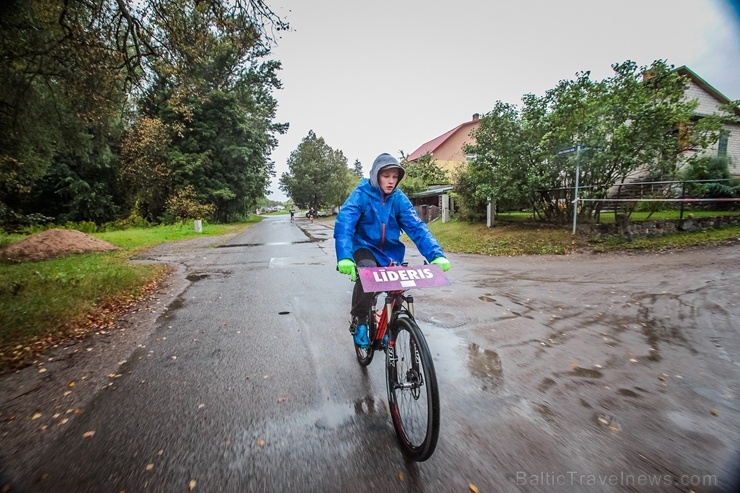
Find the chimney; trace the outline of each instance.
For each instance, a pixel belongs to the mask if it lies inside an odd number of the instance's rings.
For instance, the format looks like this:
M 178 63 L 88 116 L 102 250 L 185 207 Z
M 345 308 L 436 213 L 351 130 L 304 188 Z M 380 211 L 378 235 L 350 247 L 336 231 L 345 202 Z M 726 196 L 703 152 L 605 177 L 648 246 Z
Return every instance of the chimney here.
M 479 113 L 474 113 L 472 117 L 472 118 L 474 122 L 479 120 L 479 115 L 480 117 Z

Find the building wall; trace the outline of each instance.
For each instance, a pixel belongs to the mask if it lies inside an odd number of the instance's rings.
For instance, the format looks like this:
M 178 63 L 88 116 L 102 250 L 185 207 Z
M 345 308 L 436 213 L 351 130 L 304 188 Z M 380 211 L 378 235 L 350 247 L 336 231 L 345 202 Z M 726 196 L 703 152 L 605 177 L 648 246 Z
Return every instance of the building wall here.
M 462 164 L 467 162 L 465 150 L 465 146 L 469 144 L 475 144 L 475 139 L 469 134 L 479 126 L 479 122 L 475 122 L 461 127 L 434 151 L 433 157 L 437 164 L 444 170 L 451 173 Z
M 698 99 L 699 105 L 696 112 L 703 115 L 711 114 L 719 111 L 719 102 L 692 80 L 691 80 L 685 94 L 687 99 Z M 730 171 L 733 176 L 740 177 L 740 124 L 734 124 L 732 125 L 725 125 L 725 129 L 729 134 L 727 150 L 727 155 L 731 158 Z M 710 155 L 718 155 L 718 143 L 715 143 L 706 153 Z

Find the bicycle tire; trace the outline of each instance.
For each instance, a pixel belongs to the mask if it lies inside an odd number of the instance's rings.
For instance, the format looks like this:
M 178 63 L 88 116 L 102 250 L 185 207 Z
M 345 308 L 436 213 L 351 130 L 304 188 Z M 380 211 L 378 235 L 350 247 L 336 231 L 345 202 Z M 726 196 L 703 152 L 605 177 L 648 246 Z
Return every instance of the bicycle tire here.
M 370 341 L 369 347 L 363 348 L 355 344 L 355 350 L 358 363 L 362 366 L 368 366 L 372 361 L 374 354 L 374 341 L 377 328 L 374 322 L 372 309 L 368 318 L 368 337 Z
M 426 461 L 433 453 L 437 445 L 440 423 L 440 411 L 438 385 L 431 355 L 424 335 L 414 320 L 410 317 L 400 316 L 394 322 L 390 331 L 388 349 L 386 353 L 386 369 L 388 400 L 393 424 L 402 450 L 407 457 L 418 462 Z

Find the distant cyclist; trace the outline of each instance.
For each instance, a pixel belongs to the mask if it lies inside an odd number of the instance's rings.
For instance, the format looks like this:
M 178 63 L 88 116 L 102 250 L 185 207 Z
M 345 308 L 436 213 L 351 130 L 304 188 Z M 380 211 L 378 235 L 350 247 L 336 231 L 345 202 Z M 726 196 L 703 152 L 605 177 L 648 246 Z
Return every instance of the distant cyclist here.
M 450 263 L 445 257 L 443 250 L 424 222 L 419 217 L 409 199 L 397 186 L 406 172 L 396 159 L 384 152 L 375 159 L 368 179 L 363 179 L 342 206 L 335 222 L 334 237 L 339 273 L 355 276 L 356 267 L 375 267 L 403 263 L 405 247 L 400 238 L 401 229 L 409 236 L 427 261 L 440 266 L 445 271 L 449 269 Z M 369 347 L 367 321 L 373 298 L 373 293 L 364 293 L 360 282 L 354 285 L 350 313 L 352 317 L 351 331 L 358 346 Z

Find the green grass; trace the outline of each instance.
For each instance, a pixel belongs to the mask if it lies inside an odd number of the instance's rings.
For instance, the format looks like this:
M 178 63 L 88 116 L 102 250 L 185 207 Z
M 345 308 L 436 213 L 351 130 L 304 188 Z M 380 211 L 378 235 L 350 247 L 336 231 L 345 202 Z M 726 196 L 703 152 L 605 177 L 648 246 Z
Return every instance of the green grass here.
M 0 282 L 0 343 L 4 349 L 13 344 L 25 345 L 36 339 L 51 335 L 55 337 L 83 322 L 96 306 L 135 296 L 145 285 L 153 281 L 165 271 L 164 266 L 139 265 L 130 263 L 120 252 L 77 255 L 46 261 L 4 265 L 0 268 L 2 275 Z
M 219 235 L 244 229 L 248 225 L 262 221 L 262 216 L 251 216 L 249 221 L 236 224 L 203 224 L 203 233 L 195 233 L 192 223 L 162 226 L 147 228 L 138 228 L 100 233 L 94 233 L 93 236 L 125 249 L 134 251 L 144 249 L 161 243 L 184 240 L 205 236 Z
M 680 219 L 680 210 L 664 210 L 666 211 L 646 212 L 634 212 L 630 214 L 629 221 L 634 222 L 666 220 L 676 220 Z M 740 211 L 714 211 L 685 209 L 683 215 L 684 219 L 691 217 L 699 218 L 704 217 L 729 216 L 735 216 L 740 215 Z M 531 212 L 506 212 L 496 215 L 497 219 L 504 222 L 534 222 Z M 615 220 L 615 216 L 613 212 L 606 212 L 600 214 L 600 223 L 605 224 L 614 224 Z
M 457 253 L 471 253 L 489 255 L 561 254 L 569 253 L 583 243 L 583 239 L 572 237 L 569 231 L 563 228 L 544 227 L 540 225 L 510 224 L 501 223 L 493 228 L 488 228 L 482 224 L 469 224 L 464 222 L 452 221 L 443 224 L 438 220 L 429 225 L 432 232 L 446 251 Z
M 630 241 L 621 237 L 608 237 L 604 239 L 592 239 L 589 243 L 591 250 L 597 253 L 620 251 L 659 251 L 689 248 L 702 245 L 719 244 L 726 242 L 740 240 L 740 225 L 718 229 L 677 233 L 651 238 L 636 238 Z
M 481 224 L 470 224 L 453 220 L 444 224 L 437 220 L 428 226 L 445 250 L 454 253 L 470 253 L 501 256 L 548 254 L 566 254 L 574 251 L 587 249 L 596 253 L 620 251 L 658 251 L 693 247 L 699 245 L 716 244 L 728 241 L 737 241 L 740 237 L 740 227 L 729 227 L 701 231 L 685 232 L 650 238 L 637 238 L 630 241 L 621 237 L 588 237 L 581 234 L 572 235 L 569 226 L 555 227 L 539 225 L 528 222 L 499 222 L 493 229 Z
M 87 332 L 110 326 L 115 315 L 134 301 L 153 289 L 156 284 L 169 270 L 165 265 L 132 263 L 129 259 L 145 248 L 167 242 L 240 231 L 263 218 L 254 215 L 249 222 L 229 225 L 204 225 L 202 233 L 195 233 L 192 225 L 184 226 L 177 225 L 135 229 L 92 234 L 123 249 L 115 252 L 83 254 L 36 262 L 0 263 L 0 373 L 26 364 L 50 346 L 70 338 L 82 337 Z M 0 244 L 8 245 L 25 237 L 18 235 L 0 235 Z

